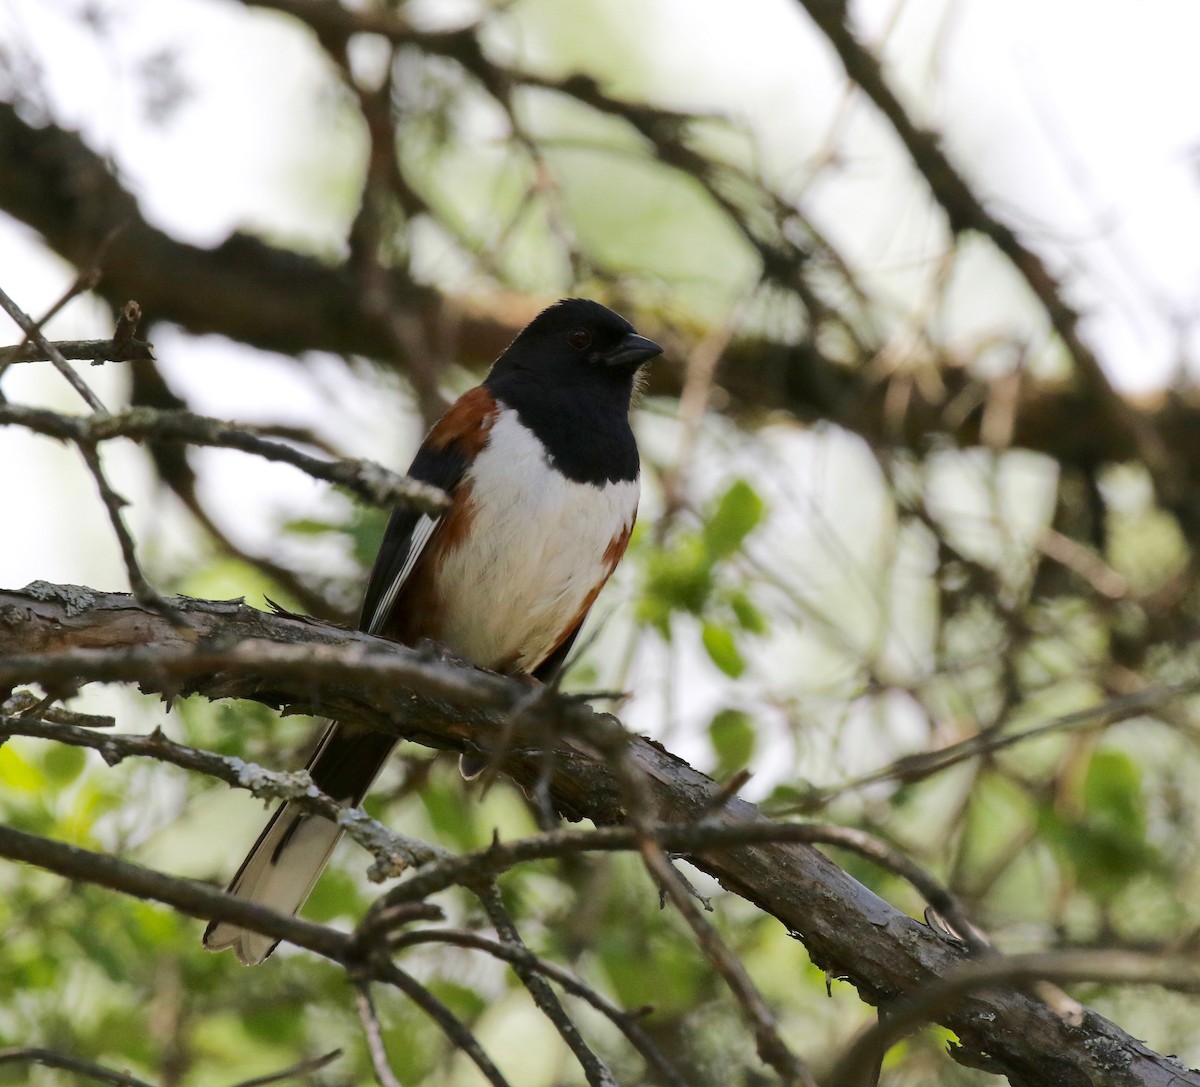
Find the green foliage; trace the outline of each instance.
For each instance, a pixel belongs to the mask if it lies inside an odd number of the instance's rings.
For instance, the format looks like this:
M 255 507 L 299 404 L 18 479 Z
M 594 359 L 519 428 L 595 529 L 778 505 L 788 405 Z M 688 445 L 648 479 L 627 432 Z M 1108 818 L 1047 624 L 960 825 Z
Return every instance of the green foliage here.
M 703 624 L 701 637 L 703 645 L 710 659 L 721 671 L 731 678 L 739 678 L 745 670 L 745 662 L 738 649 L 733 630 L 710 621 Z
M 288 520 L 281 526 L 284 532 L 299 536 L 333 536 L 342 538 L 348 542 L 352 556 L 360 567 L 365 570 L 370 568 L 378 551 L 390 514 L 386 509 L 354 503 L 349 509 L 345 520 L 340 522 L 303 518 Z
M 676 532 L 668 546 L 650 551 L 645 557 L 645 574 L 638 609 L 639 618 L 670 642 L 673 635 L 672 620 L 681 615 L 700 620 L 700 643 L 713 664 L 729 678 L 740 678 L 747 666 L 740 644 L 745 637 L 766 635 L 769 623 L 742 586 L 736 562 L 750 536 L 763 520 L 766 512 L 764 501 L 744 479 L 734 481 L 709 508 L 698 530 Z
M 87 760 L 87 755 L 84 749 L 55 745 L 48 748 L 42 756 L 42 765 L 47 782 L 53 787 L 61 788 L 74 782 L 83 771 Z
M 754 754 L 757 738 L 757 733 L 752 717 L 740 710 L 728 708 L 719 711 L 709 724 L 709 738 L 717 758 L 717 765 L 713 772 L 720 779 L 748 766 Z
M 765 505 L 761 498 L 745 480 L 736 480 L 722 495 L 712 513 L 703 526 L 702 535 L 707 552 L 715 562 L 730 558 L 740 550 L 749 534 L 761 523 L 765 513 Z
M 1119 750 L 1100 748 L 1091 754 L 1074 804 L 1066 811 L 1046 806 L 1040 813 L 1040 830 L 1060 853 L 1081 888 L 1100 903 L 1109 903 L 1138 876 L 1162 871 L 1161 858 L 1148 840 L 1141 770 L 1129 755 Z

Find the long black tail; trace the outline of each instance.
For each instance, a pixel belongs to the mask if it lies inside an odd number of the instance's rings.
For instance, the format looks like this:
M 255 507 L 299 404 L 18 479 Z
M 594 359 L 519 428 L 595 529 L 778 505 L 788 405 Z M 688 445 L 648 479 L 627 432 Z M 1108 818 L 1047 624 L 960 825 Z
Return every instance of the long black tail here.
M 292 802 L 285 802 L 275 811 L 226 890 L 230 893 L 290 915 L 298 912 L 310 894 L 342 833 L 336 823 L 303 812 Z M 307 765 L 315 784 L 328 795 L 349 807 L 359 804 L 396 744 L 395 738 L 383 733 L 331 722 Z M 205 929 L 203 947 L 216 952 L 232 946 L 241 962 L 249 966 L 263 962 L 279 942 L 229 922 L 215 920 Z

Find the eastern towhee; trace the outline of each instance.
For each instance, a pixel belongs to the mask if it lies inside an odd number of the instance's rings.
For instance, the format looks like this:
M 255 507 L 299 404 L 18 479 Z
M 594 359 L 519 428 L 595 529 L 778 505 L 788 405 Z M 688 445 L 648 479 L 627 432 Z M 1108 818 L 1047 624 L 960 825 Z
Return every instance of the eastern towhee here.
M 359 626 L 364 631 L 410 645 L 429 638 L 483 668 L 547 681 L 561 667 L 592 605 L 624 553 L 633 527 L 639 498 L 639 456 L 628 417 L 637 370 L 662 350 L 618 315 L 592 300 L 566 299 L 546 309 L 533 320 L 495 362 L 483 383 L 463 395 L 428 433 L 407 474 L 446 490 L 452 505 L 436 517 L 401 507 L 392 513 L 365 592 Z M 228 888 L 230 893 L 292 915 L 305 902 L 342 832 L 336 825 L 286 802 L 276 810 Z M 393 735 L 335 721 L 329 725 L 307 766 L 318 789 L 350 807 L 359 804 L 397 742 Z M 207 927 L 203 946 L 214 951 L 232 946 L 244 964 L 262 963 L 278 942 L 222 920 Z

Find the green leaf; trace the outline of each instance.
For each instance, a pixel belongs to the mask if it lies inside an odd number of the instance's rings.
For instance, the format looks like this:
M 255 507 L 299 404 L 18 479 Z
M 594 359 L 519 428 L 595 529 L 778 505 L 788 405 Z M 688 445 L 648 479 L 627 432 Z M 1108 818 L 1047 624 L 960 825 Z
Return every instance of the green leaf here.
M 751 761 L 756 743 L 756 729 L 749 715 L 739 710 L 725 707 L 714 716 L 709 726 L 709 737 L 718 760 L 717 776 L 725 776 L 743 768 Z
M 447 1005 L 456 1016 L 468 1024 L 475 1023 L 488 1007 L 488 1002 L 480 992 L 468 986 L 449 979 L 439 978 L 428 983 L 429 990 L 440 1000 Z
M 461 783 L 443 780 L 432 780 L 420 793 L 420 798 L 432 826 L 440 838 L 450 842 L 459 849 L 469 850 L 481 845 L 479 826 L 477 822 L 478 804 L 466 801 Z
M 41 792 L 45 783 L 45 777 L 41 771 L 17 751 L 13 743 L 9 741 L 0 750 L 0 783 L 5 789 L 23 792 Z
M 670 550 L 650 554 L 646 564 L 646 578 L 643 598 L 639 605 L 639 618 L 655 626 L 664 637 L 670 639 L 669 622 L 672 613 L 678 611 L 699 615 L 705 609 L 713 587 L 711 560 L 703 542 L 696 536 L 687 536 Z
M 1081 888 L 1099 901 L 1111 901 L 1139 875 L 1160 870 L 1163 859 L 1148 839 L 1141 769 L 1127 754 L 1118 750 L 1100 748 L 1091 755 L 1082 786 L 1082 812 L 1066 815 L 1047 803 L 1037 817 L 1042 834 L 1062 852 Z
M 732 678 L 739 678 L 745 672 L 745 662 L 738 649 L 732 632 L 721 626 L 710 622 L 704 624 L 702 632 L 702 642 L 711 660 L 723 672 Z
M 299 535 L 320 535 L 335 532 L 345 532 L 344 526 L 314 519 L 302 518 L 285 522 L 282 527 L 287 532 Z
M 729 557 L 739 549 L 748 535 L 762 520 L 765 510 L 763 500 L 745 480 L 739 480 L 732 484 L 718 502 L 715 512 L 704 527 L 703 534 L 706 547 L 712 557 L 719 560 Z
M 356 508 L 354 516 L 344 529 L 352 540 L 355 558 L 365 568 L 370 568 L 378 552 L 390 514 L 388 510 L 372 507 L 360 507 Z
M 598 956 L 600 964 L 615 992 L 619 1003 L 630 1008 L 650 1005 L 662 1018 L 694 1011 L 698 995 L 704 988 L 706 970 L 703 960 L 676 933 L 654 928 L 648 933 L 625 933 L 611 925 L 606 925 L 592 949 Z M 654 919 L 639 917 L 638 921 L 646 927 L 654 925 Z M 654 963 L 654 969 L 647 969 L 647 963 Z
M 87 755 L 85 749 L 56 744 L 45 753 L 42 762 L 43 769 L 49 782 L 58 786 L 65 786 L 75 780 L 83 770 L 86 763 Z
M 729 598 L 729 603 L 741 628 L 749 633 L 761 635 L 767 633 L 767 624 L 766 619 L 745 593 L 739 591 L 731 594 Z
M 354 916 L 361 907 L 361 898 L 355 883 L 344 870 L 328 867 L 317 883 L 304 908 L 304 916 L 308 919 L 324 924 L 338 917 Z
M 1138 838 L 1145 835 L 1145 814 L 1140 770 L 1127 754 L 1116 750 L 1100 749 L 1092 755 L 1085 778 L 1083 791 L 1084 807 L 1091 819 Z

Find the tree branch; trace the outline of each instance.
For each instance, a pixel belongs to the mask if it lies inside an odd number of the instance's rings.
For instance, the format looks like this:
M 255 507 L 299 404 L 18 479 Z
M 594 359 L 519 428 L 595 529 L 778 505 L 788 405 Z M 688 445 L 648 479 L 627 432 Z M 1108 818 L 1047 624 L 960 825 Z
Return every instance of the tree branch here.
M 477 888 L 477 895 L 496 931 L 501 943 L 515 952 L 510 960 L 513 969 L 538 1007 L 554 1026 L 581 1066 L 590 1087 L 617 1087 L 617 1082 L 602 1060 L 593 1052 L 545 979 L 527 960 L 528 951 L 511 916 L 505 907 L 499 891 L 495 884 L 488 883 Z
M 192 880 L 170 876 L 118 859 L 0 825 L 0 856 L 34 865 L 65 877 L 107 887 L 118 892 L 165 904 L 187 915 L 203 919 L 228 920 L 262 934 L 290 942 L 350 968 L 358 976 L 377 978 L 398 988 L 435 1021 L 456 1047 L 472 1059 L 493 1087 L 510 1087 L 464 1025 L 425 988 L 389 961 L 364 961 L 362 948 L 352 937 L 333 929 L 288 916 Z
M 1156 478 L 1169 467 L 1166 445 L 1159 434 L 1114 391 L 1094 352 L 1079 333 L 1080 315 L 1066 299 L 1059 283 L 1040 256 L 1026 246 L 1008 224 L 989 212 L 963 176 L 946 156 L 936 133 L 916 125 L 885 78 L 879 62 L 856 37 L 849 23 L 849 10 L 843 0 L 799 0 L 836 52 L 851 80 L 860 87 L 889 122 L 945 214 L 953 234 L 974 231 L 988 238 L 1013 266 L 1039 302 L 1072 359 L 1098 424 L 1122 429 L 1137 447 L 1140 457 Z
M 400 1084 L 390 1066 L 380 1026 L 371 995 L 369 984 L 365 981 L 359 981 L 356 985 L 356 1005 L 368 1044 L 368 1052 L 380 1087 L 400 1087 Z
M 545 961 L 522 946 L 518 947 L 470 931 L 445 929 L 423 929 L 418 931 L 405 933 L 390 940 L 389 947 L 393 951 L 424 944 L 447 944 L 481 950 L 500 960 L 538 972 L 557 983 L 567 992 L 585 1001 L 611 1021 L 626 1037 L 643 1058 L 661 1082 L 670 1087 L 687 1087 L 687 1082 L 638 1022 L 640 1012 L 627 1012 L 613 1004 L 580 979 L 553 963 Z
M 447 507 L 447 497 L 438 488 L 396 473 L 376 463 L 362 459 L 321 460 L 279 442 L 259 436 L 254 429 L 183 411 L 170 411 L 141 407 L 114 414 L 103 414 L 89 417 L 64 415 L 52 411 L 13 404 L 0 404 L 0 426 L 19 426 L 50 437 L 89 444 L 120 438 L 141 442 L 163 442 L 235 449 L 299 468 L 314 478 L 344 487 L 374 505 L 408 504 L 425 512 L 439 512 Z
M 64 359 L 89 361 L 95 366 L 107 361 L 154 360 L 152 345 L 135 335 L 142 316 L 140 305 L 132 300 L 125 304 L 118 317 L 112 338 L 108 340 L 70 341 L 52 341 L 46 344 Z M 27 341 L 21 344 L 0 349 L 0 375 L 9 364 L 52 361 L 50 350 L 44 350 L 36 343 Z M 95 289 L 97 276 L 85 274 L 85 279 L 75 285 L 76 291 Z
M 80 396 L 94 411 L 103 413 L 106 409 L 103 404 L 91 388 L 75 372 L 54 345 L 46 339 L 37 323 L 21 310 L 4 291 L 0 288 L 0 306 L 18 325 L 33 342 L 40 351 L 44 352 L 49 360 L 64 378 Z
M 301 1076 L 306 1076 L 320 1070 L 342 1056 L 342 1050 L 336 1049 L 322 1055 L 304 1060 L 284 1069 L 237 1083 L 232 1087 L 267 1087 L 272 1084 Z
M 527 693 L 524 685 L 355 632 L 257 612 L 233 603 L 175 601 L 187 623 L 177 628 L 122 595 L 37 584 L 26 590 L 0 592 L 0 685 L 36 679 L 70 690 L 83 677 L 138 681 L 148 692 L 249 698 L 352 720 L 443 749 L 486 750 Z M 872 1003 L 890 1002 L 951 973 L 968 961 L 962 947 L 885 903 L 810 846 L 774 841 L 734 849 L 697 847 L 686 852 L 690 861 L 797 933 L 816 965 L 851 982 Z M 1088 1013 L 1084 1030 L 1071 1025 L 1022 991 L 992 987 L 939 1011 L 938 1019 L 956 1033 L 967 1054 L 983 1054 L 1018 1083 L 1050 1085 L 1073 1075 L 1080 1083 L 1200 1084 L 1200 1076 L 1180 1069 L 1104 1019 Z M 563 733 L 555 749 L 549 795 L 561 812 L 608 826 L 625 822 L 621 792 L 601 751 L 619 741 L 620 727 L 612 718 L 563 699 L 557 706 Z M 754 807 L 734 797 L 722 802 L 718 785 L 651 742 L 631 737 L 626 748 L 662 823 L 725 827 L 769 824 Z M 229 904 L 219 892 L 203 888 L 179 907 L 193 915 L 228 917 L 305 946 L 330 937 L 316 925 L 248 915 L 255 907 Z M 504 771 L 520 784 L 534 785 L 545 768 L 541 750 L 524 746 L 518 729 L 503 757 Z
M 105 362 L 119 362 L 137 360 L 150 360 L 154 358 L 152 346 L 144 341 L 134 340 L 128 345 L 119 344 L 114 340 L 64 341 L 50 341 L 53 347 L 67 360 L 87 361 L 95 365 Z M 0 366 L 49 361 L 49 355 L 33 343 L 0 348 Z
M 364 303 L 351 268 L 332 266 L 238 233 L 213 250 L 187 245 L 150 226 L 103 160 L 74 133 L 53 126 L 33 127 L 10 104 L 0 103 L 0 208 L 39 232 L 56 253 L 84 267 L 117 225 L 126 225 L 103 253 L 98 292 L 114 306 L 133 296 L 141 300 L 149 321 L 169 320 L 195 333 L 216 333 L 265 350 L 300 356 L 314 349 L 387 361 L 407 371 L 410 359 L 397 358 L 393 329 Z M 942 370 L 942 392 L 914 386 L 901 418 L 887 408 L 888 383 L 822 356 L 810 343 L 754 337 L 734 339 L 722 358 L 716 381 L 730 395 L 730 410 L 748 414 L 786 410 L 802 420 L 826 419 L 877 445 L 924 449 L 931 439 L 949 437 L 960 446 L 988 445 L 981 430 L 989 386 L 964 369 Z M 1022 375 L 1016 395 L 1010 444 L 1051 455 L 1066 465 L 1092 470 L 1096 464 L 1132 460 L 1143 453 L 1147 428 L 1172 450 L 1172 469 L 1182 478 L 1200 478 L 1200 403 L 1187 395 L 1125 403 L 1138 418 L 1137 426 L 1112 422 L 1112 400 L 1098 400 L 1084 387 L 1040 384 Z M 457 361 L 478 369 L 493 360 L 537 309 L 537 302 L 508 302 L 485 313 L 469 301 L 411 285 L 398 276 L 391 289 L 407 298 L 433 343 L 451 327 Z M 678 395 L 683 372 L 666 364 L 653 367 L 646 390 L 654 395 Z M 979 406 L 948 419 L 947 405 L 969 401 Z
M 112 1069 L 53 1050 L 41 1047 L 8 1047 L 0 1050 L 0 1064 L 19 1063 L 37 1064 L 49 1068 L 55 1068 L 74 1073 L 78 1076 L 119 1087 L 153 1087 L 145 1081 L 123 1072 Z
M 394 832 L 366 814 L 361 808 L 347 808 L 316 788 L 306 770 L 287 772 L 273 771 L 235 757 L 222 756 L 173 742 L 157 729 L 147 736 L 96 731 L 75 725 L 41 720 L 33 716 L 5 716 L 0 704 L 0 741 L 10 735 L 37 738 L 94 750 L 112 767 L 129 757 L 149 758 L 218 779 L 233 787 L 247 789 L 253 796 L 264 799 L 286 799 L 341 826 L 353 840 L 375 857 L 368 876 L 377 882 L 394 877 L 405 870 L 450 856 L 442 849 Z

